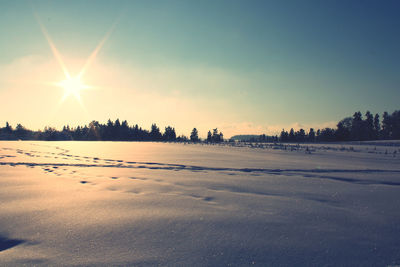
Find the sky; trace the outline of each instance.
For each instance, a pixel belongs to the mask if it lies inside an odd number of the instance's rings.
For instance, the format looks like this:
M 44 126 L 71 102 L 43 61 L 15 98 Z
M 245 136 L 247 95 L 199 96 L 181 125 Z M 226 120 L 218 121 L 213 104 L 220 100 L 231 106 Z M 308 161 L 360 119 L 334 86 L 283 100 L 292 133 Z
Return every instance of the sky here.
M 238 1 L 234 0 L 172 1 L 44 1 L 0 0 L 0 126 L 7 121 L 15 127 L 18 123 L 35 130 L 50 126 L 59 128 L 67 124 L 74 127 L 96 120 L 102 123 L 119 118 L 147 129 L 155 122 L 162 129 L 168 125 L 174 126 L 178 134 L 189 135 L 193 127 L 199 128 L 200 136 L 204 137 L 209 129 L 218 128 L 227 137 L 237 134 L 278 134 L 283 128 L 288 129 L 334 127 L 339 120 L 352 115 L 355 111 L 378 113 L 400 109 L 400 30 L 400 1 L 351 1 L 347 0 L 307 1 Z M 86 87 L 73 93 L 59 84 L 68 79 L 65 70 L 72 79 L 81 73 L 80 81 Z

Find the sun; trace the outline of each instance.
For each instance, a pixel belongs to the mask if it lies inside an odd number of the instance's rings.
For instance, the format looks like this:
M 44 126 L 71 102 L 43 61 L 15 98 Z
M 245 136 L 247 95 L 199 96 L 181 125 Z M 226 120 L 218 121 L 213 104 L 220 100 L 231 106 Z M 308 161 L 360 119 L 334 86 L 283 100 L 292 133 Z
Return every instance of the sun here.
M 74 96 L 80 103 L 81 99 L 81 91 L 90 88 L 90 87 L 84 84 L 79 77 L 70 77 L 56 84 L 60 87 L 64 89 L 63 101 L 64 100 L 70 96 Z
M 117 20 L 99 43 L 86 61 L 83 67 L 77 76 L 71 76 L 63 60 L 62 56 L 56 47 L 43 23 L 41 21 L 38 15 L 34 13 L 36 19 L 40 27 L 43 34 L 46 39 L 55 58 L 59 64 L 66 78 L 66 79 L 58 83 L 50 82 L 51 85 L 60 87 L 64 89 L 64 93 L 60 103 L 61 105 L 65 100 L 65 99 L 71 96 L 74 96 L 84 110 L 85 108 L 81 99 L 81 92 L 86 89 L 94 89 L 97 87 L 88 86 L 82 82 L 81 78 L 82 78 L 94 60 L 106 41 L 110 36 L 117 24 Z

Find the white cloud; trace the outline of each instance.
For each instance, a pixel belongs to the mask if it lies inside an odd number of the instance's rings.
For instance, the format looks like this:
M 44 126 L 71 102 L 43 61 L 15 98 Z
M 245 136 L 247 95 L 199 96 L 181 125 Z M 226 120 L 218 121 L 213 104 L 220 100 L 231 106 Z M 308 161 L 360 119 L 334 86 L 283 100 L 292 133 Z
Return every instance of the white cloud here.
M 219 69 L 211 68 L 142 68 L 138 66 L 123 65 L 112 62 L 95 61 L 84 75 L 83 79 L 85 83 L 95 87 L 92 91 L 82 92 L 82 100 L 85 107 L 85 112 L 72 98 L 61 105 L 59 103 L 63 93 L 61 89 L 48 84 L 48 82 L 58 82 L 65 78 L 61 68 L 55 60 L 33 55 L 18 59 L 5 65 L 0 65 L 0 97 L 8 100 L 0 107 L 0 111 L 12 124 L 20 123 L 33 129 L 42 128 L 47 125 L 58 127 L 68 123 L 72 126 L 87 124 L 92 119 L 104 122 L 109 118 L 114 120 L 118 118 L 127 120 L 131 123 L 137 123 L 147 129 L 152 123 L 156 123 L 162 128 L 168 125 L 174 126 L 179 134 L 189 135 L 194 126 L 199 130 L 200 136 L 205 137 L 208 130 L 218 127 L 226 137 L 239 134 L 265 134 L 272 135 L 279 134 L 282 128 L 289 129 L 334 127 L 336 122 L 302 124 L 298 123 L 278 124 L 269 124 L 268 121 L 260 123 L 260 119 L 253 118 L 253 112 L 257 107 L 253 108 L 247 101 L 248 93 L 247 89 L 255 84 L 255 75 L 242 76 Z M 72 75 L 78 74 L 86 59 L 68 59 L 66 64 Z

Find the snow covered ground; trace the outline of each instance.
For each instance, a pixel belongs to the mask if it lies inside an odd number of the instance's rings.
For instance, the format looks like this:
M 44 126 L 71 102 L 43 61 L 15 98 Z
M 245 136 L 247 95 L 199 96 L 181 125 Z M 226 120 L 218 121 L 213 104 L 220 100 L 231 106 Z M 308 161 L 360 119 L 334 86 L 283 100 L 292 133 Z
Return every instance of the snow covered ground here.
M 62 142 L 0 141 L 0 265 L 57 265 L 201 266 L 400 266 L 400 148 L 397 143 L 389 147 L 387 143 L 299 145 L 247 145 L 243 147 L 157 143 L 119 142 Z

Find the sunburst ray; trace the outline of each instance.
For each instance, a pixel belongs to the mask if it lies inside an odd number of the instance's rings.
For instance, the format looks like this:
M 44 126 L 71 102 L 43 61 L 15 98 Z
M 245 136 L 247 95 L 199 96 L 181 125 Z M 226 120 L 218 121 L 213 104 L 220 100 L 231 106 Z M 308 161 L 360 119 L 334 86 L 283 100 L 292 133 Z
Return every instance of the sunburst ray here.
M 71 77 L 65 64 L 63 60 L 61 55 L 54 44 L 47 30 L 41 21 L 38 15 L 34 11 L 34 15 L 41 29 L 41 30 L 49 45 L 53 54 L 57 61 L 59 63 L 66 78 L 70 78 Z

